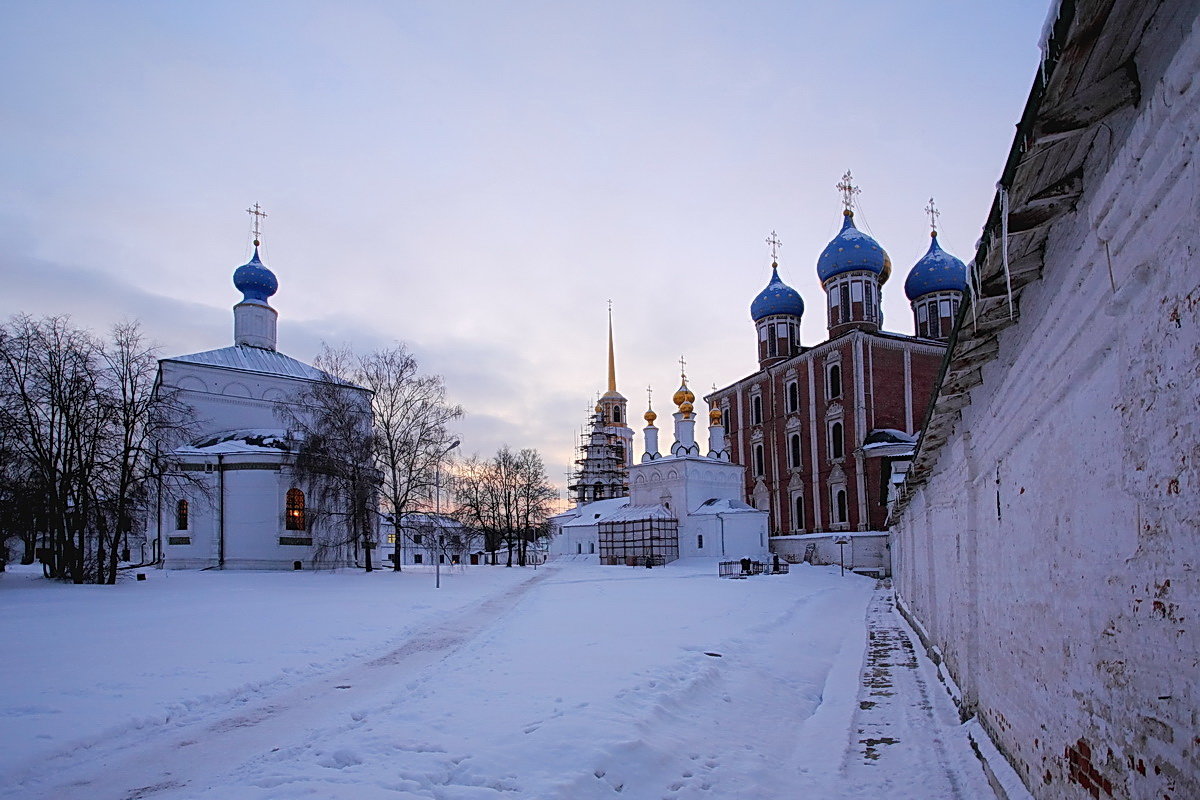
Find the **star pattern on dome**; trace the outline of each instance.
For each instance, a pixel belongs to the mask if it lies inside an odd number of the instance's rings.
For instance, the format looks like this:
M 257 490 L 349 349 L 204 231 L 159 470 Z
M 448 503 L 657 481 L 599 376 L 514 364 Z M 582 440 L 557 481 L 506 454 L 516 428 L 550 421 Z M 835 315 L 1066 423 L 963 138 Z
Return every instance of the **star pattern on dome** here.
M 961 260 L 941 248 L 935 232 L 931 238 L 931 243 L 928 251 L 913 267 L 905 282 L 905 293 L 910 301 L 930 293 L 942 291 L 966 291 L 966 266 Z

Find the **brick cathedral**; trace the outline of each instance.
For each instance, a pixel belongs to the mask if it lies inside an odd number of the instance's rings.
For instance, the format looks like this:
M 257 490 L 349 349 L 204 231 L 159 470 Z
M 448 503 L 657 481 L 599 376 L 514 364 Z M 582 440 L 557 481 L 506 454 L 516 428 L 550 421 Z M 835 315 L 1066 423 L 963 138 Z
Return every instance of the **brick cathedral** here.
M 747 496 L 755 507 L 769 511 L 771 535 L 883 530 L 893 462 L 910 460 L 967 282 L 964 262 L 941 249 L 936 238 L 936 213 L 930 205 L 933 228 L 930 249 L 909 272 L 904 287 L 914 314 L 916 336 L 882 331 L 881 292 L 891 273 L 891 260 L 875 240 L 855 227 L 853 209 L 854 189 L 848 172 L 839 186 L 845 199 L 842 229 L 821 254 L 816 265 L 825 295 L 829 337 L 815 346 L 802 346 L 799 335 L 804 305 L 801 295 L 782 281 L 774 257 L 770 282 L 750 305 L 757 336 L 759 370 L 705 397 L 710 407 L 723 413 L 732 461 L 746 466 Z

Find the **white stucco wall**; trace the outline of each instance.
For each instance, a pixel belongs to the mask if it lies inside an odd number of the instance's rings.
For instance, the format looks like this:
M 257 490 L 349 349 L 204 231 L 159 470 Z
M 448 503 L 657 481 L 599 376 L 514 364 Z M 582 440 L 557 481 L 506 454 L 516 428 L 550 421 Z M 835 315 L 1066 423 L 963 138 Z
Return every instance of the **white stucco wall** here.
M 1112 785 L 1114 797 L 1200 797 L 1200 340 L 1200 162 L 1196 158 L 1200 119 L 1200 36 L 1194 26 L 1160 84 L 1144 86 L 1139 115 L 1110 170 L 1086 172 L 1078 210 L 1056 223 L 1048 239 L 1043 279 L 1025 289 L 1019 323 L 1001 334 L 999 357 L 988 364 L 926 484 L 913 495 L 893 532 L 893 565 L 898 600 L 925 630 L 962 690 L 964 708 L 977 716 L 1037 798 L 1083 798 L 1088 793 L 1068 776 L 1073 757 Z

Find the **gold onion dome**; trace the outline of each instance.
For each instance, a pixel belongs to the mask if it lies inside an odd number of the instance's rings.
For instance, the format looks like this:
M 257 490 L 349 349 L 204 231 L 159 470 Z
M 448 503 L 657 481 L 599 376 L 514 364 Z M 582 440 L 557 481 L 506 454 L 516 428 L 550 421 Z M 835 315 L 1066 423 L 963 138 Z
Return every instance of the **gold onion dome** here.
M 680 389 L 674 394 L 672 400 L 675 405 L 680 406 L 685 403 L 691 403 L 695 401 L 695 396 L 687 386 L 686 381 L 681 384 Z
M 601 404 L 597 403 L 597 404 L 593 410 L 597 413 L 601 413 L 603 412 L 603 408 Z
M 679 405 L 679 409 L 686 417 L 690 417 L 694 408 L 692 403 L 686 400 Z
M 722 413 L 720 409 L 716 408 L 712 408 L 709 413 L 710 425 L 720 425 L 722 422 Z
M 653 425 L 657 418 L 657 414 L 652 409 L 647 411 L 644 415 L 644 419 L 648 424 Z

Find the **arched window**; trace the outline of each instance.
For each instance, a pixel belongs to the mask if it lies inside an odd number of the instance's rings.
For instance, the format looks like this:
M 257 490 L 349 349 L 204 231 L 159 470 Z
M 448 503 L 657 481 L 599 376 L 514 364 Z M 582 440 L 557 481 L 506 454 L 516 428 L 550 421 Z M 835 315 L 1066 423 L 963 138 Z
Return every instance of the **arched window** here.
M 804 530 L 804 501 L 803 494 L 797 493 L 793 499 L 793 515 L 792 526 L 794 530 Z
M 847 498 L 845 489 L 838 488 L 835 494 L 835 510 L 836 515 L 835 522 L 839 523 L 843 523 L 847 522 Z
M 830 453 L 832 458 L 840 460 L 844 455 L 843 426 L 841 422 L 834 422 L 830 428 Z
M 306 515 L 304 494 L 299 488 L 290 488 L 286 494 L 285 526 L 287 530 L 306 531 Z
M 799 434 L 792 434 L 789 438 L 791 465 L 792 468 L 799 468 L 801 465 L 801 439 Z
M 763 445 L 757 444 L 754 449 L 755 457 L 755 474 L 760 476 L 765 474 L 765 469 L 764 450 Z
M 842 387 L 840 365 L 834 364 L 829 367 L 828 374 L 828 396 L 830 399 L 840 397 L 842 393 Z
M 176 530 L 188 530 L 189 524 L 189 508 L 187 499 L 182 499 L 178 501 L 176 511 Z
M 596 482 L 593 487 L 594 491 L 593 499 L 600 500 L 598 499 L 603 499 L 603 484 L 600 482 Z
M 796 413 L 799 409 L 799 393 L 798 382 L 792 381 L 787 384 L 787 401 L 789 413 Z
M 757 395 L 753 397 L 751 403 L 752 405 L 751 424 L 762 424 L 762 397 Z
M 697 534 L 697 548 L 702 549 L 704 545 L 703 538 L 703 534 Z
M 612 421 L 615 423 L 621 423 L 621 411 L 620 407 L 614 407 L 612 411 Z

